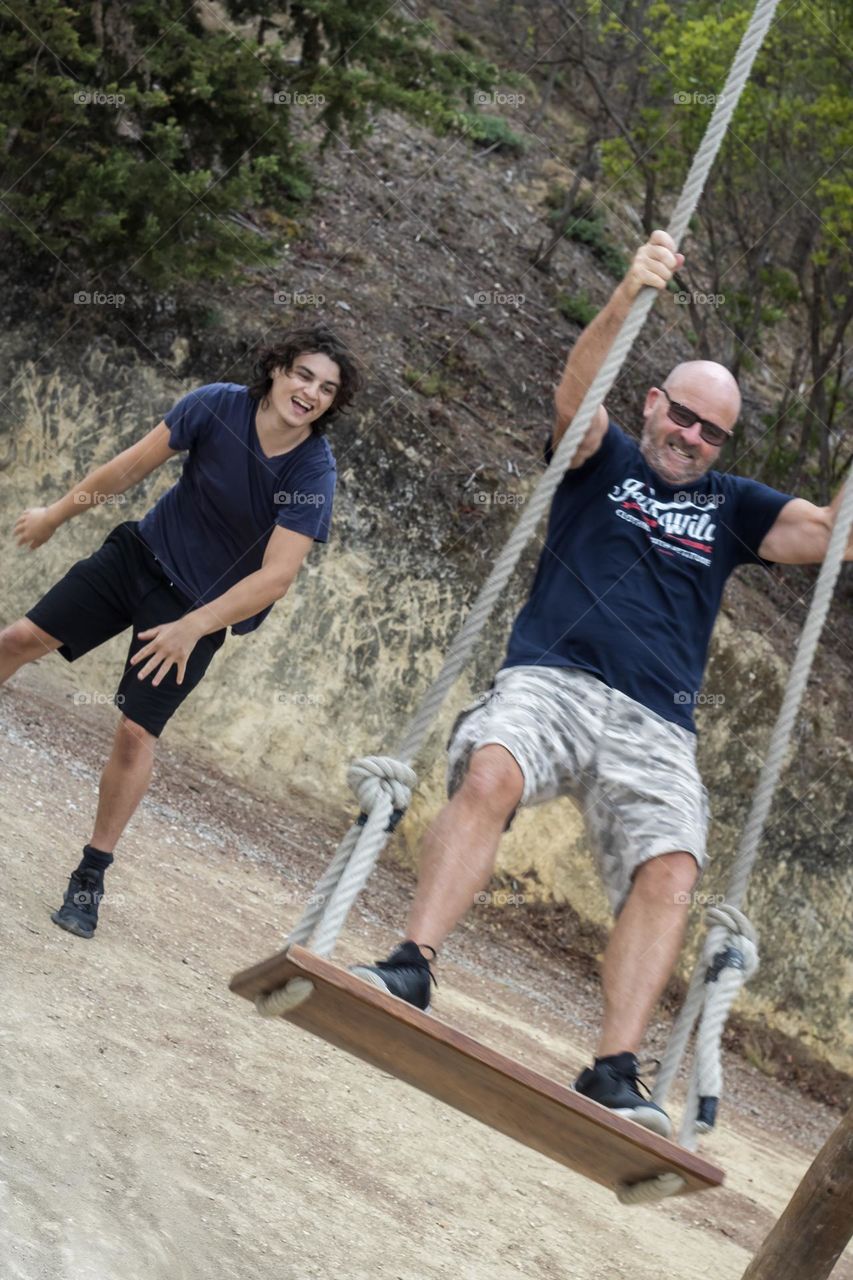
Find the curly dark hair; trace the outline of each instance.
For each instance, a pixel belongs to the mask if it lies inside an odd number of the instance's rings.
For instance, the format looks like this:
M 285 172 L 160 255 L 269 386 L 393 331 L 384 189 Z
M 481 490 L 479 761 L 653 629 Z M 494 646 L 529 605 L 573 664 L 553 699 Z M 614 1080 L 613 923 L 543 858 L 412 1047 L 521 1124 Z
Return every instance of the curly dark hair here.
M 340 387 L 330 408 L 310 425 L 313 434 L 322 434 L 330 423 L 345 410 L 362 387 L 363 379 L 354 357 L 340 338 L 329 328 L 318 325 L 301 329 L 288 330 L 271 346 L 262 348 L 258 354 L 248 391 L 253 399 L 261 401 L 268 395 L 273 382 L 272 371 L 276 368 L 290 369 L 299 354 L 322 353 L 337 364 L 341 375 Z

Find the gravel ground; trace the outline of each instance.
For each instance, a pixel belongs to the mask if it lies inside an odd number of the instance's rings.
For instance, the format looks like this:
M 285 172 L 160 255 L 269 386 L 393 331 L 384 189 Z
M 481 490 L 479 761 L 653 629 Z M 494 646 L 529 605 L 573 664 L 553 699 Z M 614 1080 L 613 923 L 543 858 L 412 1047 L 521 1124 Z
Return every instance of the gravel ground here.
M 725 1111 L 705 1153 L 728 1170 L 725 1188 L 646 1209 L 623 1210 L 610 1193 L 286 1025 L 266 1023 L 226 989 L 231 974 L 275 951 L 343 827 L 344 816 L 318 812 L 297 795 L 276 804 L 230 782 L 203 761 L 163 744 L 155 783 L 123 842 L 95 940 L 75 940 L 49 923 L 70 865 L 88 834 L 99 768 L 113 727 L 110 708 L 70 706 L 44 669 L 34 668 L 0 693 L 0 764 L 3 776 L 2 821 L 8 932 L 4 949 L 3 1080 L 0 1275 L 5 1280 L 265 1279 L 421 1280 L 439 1276 L 616 1279 L 737 1280 L 837 1119 L 837 1113 L 767 1078 L 734 1055 L 727 1055 Z M 446 948 L 436 1006 L 437 1015 L 559 1079 L 570 1078 L 589 1056 L 598 1018 L 597 980 L 591 965 L 524 940 L 523 930 L 473 916 Z M 338 954 L 342 962 L 382 954 L 401 923 L 412 877 L 386 861 L 353 913 Z M 853 1280 L 853 1252 L 847 1251 L 833 1280 Z M 667 1028 L 662 1021 L 651 1029 L 650 1052 L 661 1049 Z

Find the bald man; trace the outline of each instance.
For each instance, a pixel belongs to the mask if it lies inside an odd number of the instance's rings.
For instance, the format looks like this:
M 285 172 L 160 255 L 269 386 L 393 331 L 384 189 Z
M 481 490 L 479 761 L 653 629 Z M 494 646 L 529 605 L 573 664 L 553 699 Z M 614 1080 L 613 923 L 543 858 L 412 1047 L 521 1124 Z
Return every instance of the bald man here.
M 386 960 L 354 969 L 364 979 L 423 1009 L 429 1006 L 433 962 L 444 939 L 490 880 L 500 839 L 518 808 L 568 794 L 582 811 L 587 838 L 616 918 L 603 965 L 604 1016 L 595 1063 L 576 1080 L 576 1090 L 667 1137 L 670 1118 L 641 1091 L 636 1055 L 650 1016 L 675 964 L 685 932 L 692 892 L 706 861 L 707 796 L 696 766 L 693 712 L 701 686 L 709 642 L 727 576 L 741 563 L 818 563 L 825 553 L 838 503 L 825 509 L 714 469 L 739 417 L 740 397 L 735 378 L 718 363 L 696 361 L 680 364 L 646 394 L 640 443 L 620 429 L 601 404 L 553 500 L 546 539 L 530 594 L 512 629 L 505 661 L 488 691 L 457 718 L 448 745 L 448 802 L 424 840 L 419 881 L 404 941 Z M 637 253 L 625 278 L 572 350 L 556 393 L 556 421 L 545 459 L 566 431 L 641 287 L 664 288 L 683 261 L 667 233 L 657 231 Z

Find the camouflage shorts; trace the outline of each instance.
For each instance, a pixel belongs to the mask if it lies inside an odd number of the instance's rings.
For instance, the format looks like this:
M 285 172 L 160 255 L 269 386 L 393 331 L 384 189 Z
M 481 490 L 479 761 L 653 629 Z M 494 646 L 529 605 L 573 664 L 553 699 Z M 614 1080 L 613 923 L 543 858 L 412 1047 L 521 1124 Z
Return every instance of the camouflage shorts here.
M 706 862 L 707 794 L 696 767 L 696 737 L 581 669 L 518 666 L 499 670 L 492 688 L 456 719 L 448 744 L 448 795 L 452 795 L 462 783 L 472 751 L 489 744 L 501 744 L 515 759 L 525 780 L 521 805 L 533 805 L 560 796 L 570 796 L 581 810 L 589 843 L 614 913 L 624 906 L 635 870 L 650 858 L 674 851 L 688 851 L 702 870 Z

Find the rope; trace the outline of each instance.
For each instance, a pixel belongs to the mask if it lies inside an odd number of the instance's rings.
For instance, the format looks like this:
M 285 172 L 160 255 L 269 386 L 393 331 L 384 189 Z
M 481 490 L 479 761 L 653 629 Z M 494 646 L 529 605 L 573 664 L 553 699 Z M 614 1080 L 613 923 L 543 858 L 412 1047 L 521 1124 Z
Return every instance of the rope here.
M 308 907 L 285 941 L 285 947 L 295 943 L 305 945 L 316 931 L 313 950 L 324 957 L 331 952 L 352 903 L 361 891 L 383 847 L 395 813 L 402 814 L 408 807 L 417 778 L 413 770 L 403 762 L 390 757 L 365 757 L 353 761 L 347 775 L 348 784 L 357 796 L 363 816 L 350 827 L 338 848 L 330 865 L 309 896 Z
M 680 1175 L 670 1172 L 666 1172 L 649 1179 L 630 1184 L 623 1184 L 616 1189 L 617 1198 L 623 1205 L 634 1205 L 654 1203 L 660 1200 L 678 1193 L 687 1183 Z
M 713 924 L 702 955 L 693 972 L 686 998 L 677 1018 L 657 1076 L 653 1096 L 658 1105 L 664 1105 L 697 1020 L 702 1013 L 696 1055 L 680 1137 L 683 1146 L 695 1146 L 696 1134 L 711 1129 L 722 1082 L 720 1043 L 726 1014 L 741 987 L 758 966 L 757 941 L 754 929 L 740 910 L 779 780 L 820 637 L 853 527 L 853 466 L 841 494 L 838 510 L 783 698 L 729 880 L 724 904 L 707 912 Z
M 359 830 L 351 827 L 338 849 L 330 867 L 315 887 L 308 908 L 287 940 L 306 943 L 316 930 L 315 948 L 321 954 L 329 954 L 355 899 L 368 878 L 386 842 L 390 811 L 386 798 L 407 768 L 415 786 L 411 765 L 418 756 L 449 691 L 466 664 L 478 638 L 515 569 L 523 551 L 545 513 L 600 404 L 604 402 L 652 306 L 658 291 L 645 286 L 634 300 L 625 321 L 554 454 L 452 644 L 440 670 L 405 729 L 394 757 L 363 757 L 352 766 L 381 780 L 364 807 L 369 819 Z M 668 229 L 677 247 L 685 233 L 779 0 L 758 0 L 753 14 L 684 185 Z
M 695 1129 L 699 1132 L 707 1132 L 712 1128 L 716 1115 L 716 1103 L 722 1092 L 721 1040 L 728 1014 L 742 986 L 751 979 L 759 967 L 758 938 L 748 919 L 733 907 L 711 908 L 708 912 L 711 922 L 717 925 L 709 930 L 704 948 L 705 974 L 705 997 L 697 1035 L 697 1049 L 694 1070 L 697 1104 L 685 1112 L 685 1123 L 692 1115 L 696 1117 Z
M 290 1012 L 301 1004 L 312 994 L 314 987 L 310 980 L 302 978 L 293 978 L 284 987 L 266 994 L 260 994 L 255 997 L 255 1007 L 258 1013 L 266 1017 L 278 1017 Z

